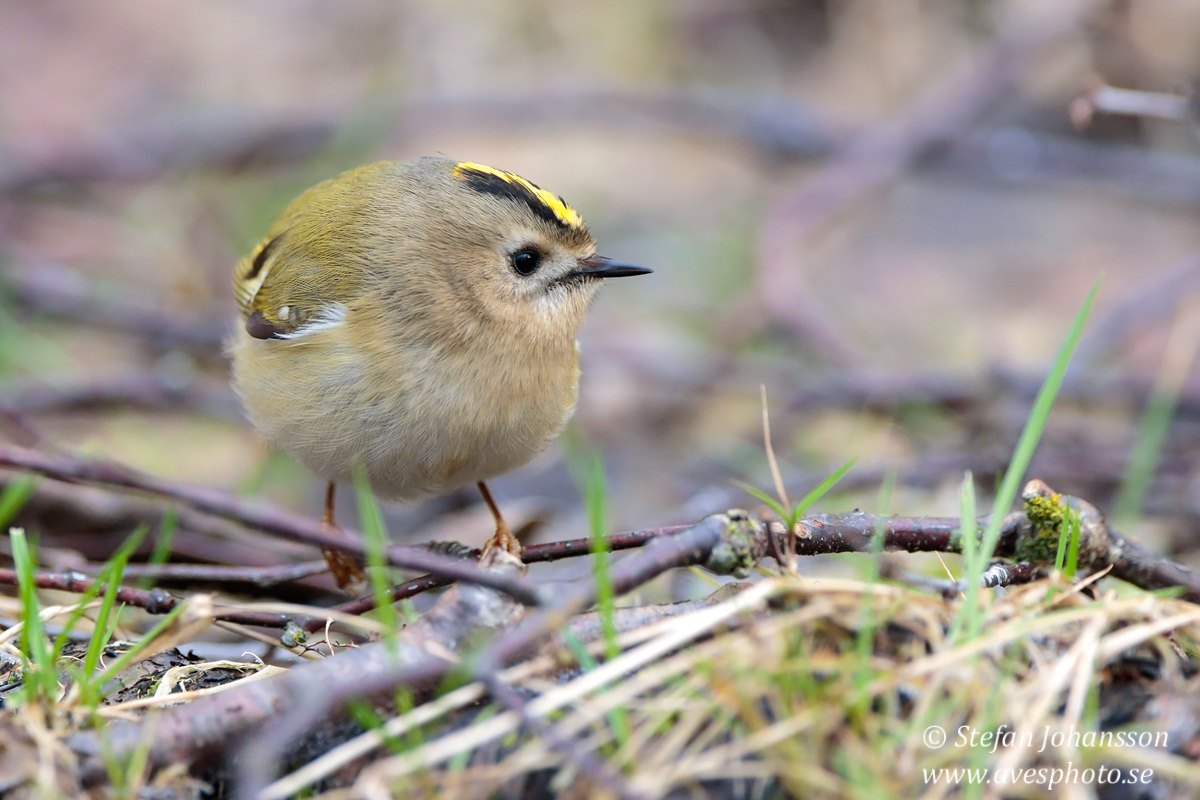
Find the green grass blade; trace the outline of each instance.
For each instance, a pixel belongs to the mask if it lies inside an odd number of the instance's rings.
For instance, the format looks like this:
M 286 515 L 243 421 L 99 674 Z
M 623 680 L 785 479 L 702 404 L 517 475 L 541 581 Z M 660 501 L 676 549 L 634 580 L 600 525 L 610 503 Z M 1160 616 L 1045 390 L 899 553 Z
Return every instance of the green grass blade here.
M 28 670 L 25 677 L 26 697 L 32 699 L 38 697 L 53 699 L 57 693 L 57 681 L 55 667 L 43 629 L 40 617 L 40 604 L 36 593 L 35 572 L 36 562 L 23 530 L 14 528 L 9 533 L 21 604 L 22 635 L 23 651 L 28 662 Z
M 603 463 L 599 457 L 594 457 L 588 470 L 585 488 L 585 500 L 589 522 L 593 570 L 598 590 L 597 606 L 600 614 L 607 658 L 614 658 L 620 654 L 616 639 L 617 635 L 613 619 L 615 596 L 610 577 L 610 556 L 605 536 L 607 528 L 606 490 Z
M 867 714 L 869 697 L 865 690 L 874 673 L 872 661 L 875 638 L 879 625 L 875 612 L 874 593 L 864 591 L 860 602 L 859 615 L 859 629 L 856 636 L 857 661 L 854 680 L 855 690 L 859 695 L 857 706 L 860 713 Z M 870 545 L 870 555 L 864 568 L 864 582 L 875 585 L 879 572 L 879 555 L 883 550 L 885 530 L 884 519 L 890 512 L 896 477 L 895 470 L 888 470 L 880 486 L 878 508 L 879 521 L 875 524 Z
M 102 588 L 106 590 L 106 598 L 101 607 L 88 648 L 89 653 L 96 644 L 97 637 L 100 641 L 100 653 L 111 639 L 112 630 L 116 624 L 116 620 L 110 626 L 107 621 L 129 557 L 138 545 L 145 528 L 140 526 L 105 565 L 83 593 L 55 642 L 53 651 L 56 661 L 62 652 L 72 630 L 88 606 L 99 594 Z M 89 675 L 98 661 L 98 655 L 89 668 L 80 670 L 81 675 Z M 120 566 L 115 583 L 110 579 L 119 560 Z
M 830 490 L 855 464 L 856 459 L 850 459 L 843 463 L 838 469 L 805 495 L 802 499 L 793 506 L 788 522 L 793 526 L 802 514 Z
M 171 554 L 174 536 L 177 528 L 177 514 L 174 508 L 168 508 L 164 513 L 159 528 L 159 532 L 147 564 L 151 566 L 159 566 L 167 563 Z M 141 578 L 137 583 L 138 588 L 149 589 L 154 585 L 154 578 L 148 575 Z
M 31 495 L 37 479 L 30 475 L 18 475 L 11 480 L 0 494 L 0 528 L 7 526 L 15 517 Z
M 119 655 L 114 661 L 98 674 L 90 676 L 86 686 L 83 690 L 83 696 L 95 698 L 100 697 L 104 684 L 111 678 L 117 675 L 140 657 L 141 653 L 180 616 L 189 604 L 185 602 L 178 605 L 161 619 L 153 628 L 140 639 L 127 651 Z
M 959 502 L 960 522 L 960 538 L 964 563 L 970 564 L 974 562 L 979 545 L 977 537 L 977 507 L 973 472 L 967 471 L 964 475 L 960 490 Z M 968 636 L 974 638 L 982 628 L 982 615 L 979 603 L 979 581 L 970 579 L 969 568 L 965 596 L 965 602 L 961 605 L 952 625 L 950 640 L 957 641 L 965 629 Z
M 1068 580 L 1073 580 L 1077 571 L 1081 530 L 1081 519 L 1078 512 L 1071 509 L 1065 521 L 1068 531 L 1069 546 L 1064 568 L 1064 574 Z
M 564 628 L 560 635 L 563 641 L 581 667 L 582 671 L 586 672 L 596 668 L 598 664 L 575 634 L 568 628 Z M 623 707 L 617 706 L 606 712 L 605 716 L 608 721 L 619 744 L 623 745 L 629 736 L 630 730 L 627 716 Z
M 393 640 L 399 625 L 398 614 L 392 602 L 387 553 L 390 540 L 382 514 L 370 487 L 369 480 L 364 470 L 358 469 L 353 477 L 361 523 L 365 540 L 368 578 L 374 595 L 379 618 L 386 628 L 385 638 Z
M 1114 506 L 1113 521 L 1118 527 L 1127 526 L 1139 515 L 1166 439 L 1178 399 L 1178 390 L 1156 390 L 1149 399 L 1145 410 L 1139 422 L 1134 446 L 1127 464 Z
M 740 481 L 733 481 L 737 486 L 772 509 L 778 516 L 782 520 L 787 520 L 789 516 L 789 511 L 780 501 L 763 491 Z
M 597 611 L 600 619 L 606 657 L 612 658 L 620 654 L 614 620 L 615 596 L 610 575 L 610 555 L 605 538 L 608 526 L 607 509 L 607 495 L 602 458 L 591 447 L 578 429 L 570 427 L 564 440 L 564 447 L 568 468 L 582 496 L 589 523 L 590 546 L 594 579 L 597 587 Z M 615 708 L 607 717 L 619 747 L 627 741 L 631 730 L 624 708 Z M 575 654 L 582 668 L 588 670 L 594 668 L 596 663 L 565 625 L 560 634 Z
M 1075 318 L 1068 334 L 1060 348 L 1053 365 L 1038 394 L 995 498 L 991 514 L 975 559 L 968 566 L 967 581 L 976 581 L 993 554 L 1000 535 L 1003 519 L 1020 491 L 1021 483 L 1044 429 L 1069 363 L 1078 343 L 1103 278 L 1102 275 L 1095 283 Z
M 1060 527 L 1055 559 L 1055 570 L 1061 573 L 1064 569 L 1069 543 L 1069 534 L 1065 526 Z
M 148 530 L 148 526 L 142 525 L 137 528 L 105 566 L 97 581 L 105 580 L 105 593 L 96 620 L 95 627 L 86 652 L 83 665 L 83 675 L 90 677 L 95 672 L 104 649 L 107 645 L 111 631 L 109 622 L 128 560 L 140 544 Z M 114 628 L 117 620 L 113 618 Z
M 605 647 L 606 659 L 616 658 L 620 653 L 614 619 L 615 595 L 610 576 L 610 554 L 606 543 L 607 523 L 607 509 L 606 488 L 603 461 L 598 455 L 593 455 L 585 479 L 585 500 L 589 522 L 594 579 L 597 587 L 597 606 Z M 622 746 L 628 738 L 630 729 L 623 709 L 618 708 L 610 718 L 616 740 Z

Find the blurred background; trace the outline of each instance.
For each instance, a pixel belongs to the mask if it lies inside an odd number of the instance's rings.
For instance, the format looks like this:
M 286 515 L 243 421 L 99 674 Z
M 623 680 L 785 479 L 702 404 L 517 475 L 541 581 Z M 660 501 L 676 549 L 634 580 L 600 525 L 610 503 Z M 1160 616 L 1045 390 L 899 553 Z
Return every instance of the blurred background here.
M 1031 472 L 1120 516 L 1123 530 L 1198 565 L 1200 385 L 1190 377 L 1200 331 L 1200 141 L 1188 121 L 1091 113 L 1085 97 L 1102 84 L 1185 96 L 1200 74 L 1200 4 L 1190 0 L 1059 2 L 1000 0 L 594 0 L 588 3 L 223 0 L 186 4 L 117 0 L 100 4 L 44 0 L 4 4 L 0 26 L 0 436 L 20 445 L 111 458 L 162 477 L 239 492 L 315 517 L 323 500 L 321 482 L 265 445 L 244 421 L 228 385 L 222 340 L 235 322 L 229 275 L 278 210 L 306 186 L 363 162 L 440 154 L 511 170 L 564 196 L 585 217 L 607 255 L 652 266 L 655 275 L 605 287 L 582 334 L 583 384 L 576 420 L 559 445 L 493 487 L 514 524 L 530 525 L 528 542 L 587 535 L 575 473 L 597 451 L 604 459 L 611 531 L 690 521 L 731 505 L 759 506 L 734 481 L 769 489 L 759 386 L 765 386 L 775 450 L 794 500 L 851 457 L 856 465 L 820 509 L 956 515 L 958 486 L 969 468 L 985 494 L 997 483 L 1046 371 L 1092 285 L 1104 274 L 1094 313 Z M 41 481 L 19 521 L 41 536 L 43 563 L 64 568 L 106 558 L 138 521 L 159 511 L 94 490 Z M 224 527 L 181 523 L 174 561 L 266 565 L 314 557 L 314 551 Z M 474 491 L 386 511 L 395 539 L 482 542 L 492 529 Z M 341 496 L 341 520 L 355 525 L 353 497 Z

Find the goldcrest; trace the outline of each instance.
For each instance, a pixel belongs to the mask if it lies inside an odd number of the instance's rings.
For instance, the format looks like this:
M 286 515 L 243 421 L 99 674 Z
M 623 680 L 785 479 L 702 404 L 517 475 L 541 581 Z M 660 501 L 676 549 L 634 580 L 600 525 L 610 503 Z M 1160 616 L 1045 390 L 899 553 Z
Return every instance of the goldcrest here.
M 235 268 L 235 295 L 244 321 L 231 341 L 234 384 L 252 423 L 267 439 L 331 482 L 348 481 L 356 469 L 364 469 L 374 492 L 392 499 L 414 499 L 477 482 L 497 517 L 498 537 L 508 532 L 482 481 L 522 466 L 545 449 L 566 423 L 575 406 L 579 373 L 576 335 L 602 279 L 643 274 L 651 270 L 597 256 L 595 241 L 578 213 L 559 197 L 518 176 L 479 164 L 423 157 L 413 161 L 372 163 L 353 169 L 304 191 L 275 219 L 261 243 Z

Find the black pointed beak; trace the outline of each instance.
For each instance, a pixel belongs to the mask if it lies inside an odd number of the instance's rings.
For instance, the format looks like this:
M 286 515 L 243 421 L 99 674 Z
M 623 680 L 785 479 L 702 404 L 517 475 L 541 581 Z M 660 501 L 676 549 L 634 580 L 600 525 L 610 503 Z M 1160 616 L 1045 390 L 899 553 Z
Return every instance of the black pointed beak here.
M 573 275 L 590 278 L 614 278 L 648 274 L 653 273 L 651 269 L 631 263 L 617 261 L 601 256 L 595 256 L 579 264 L 579 268 L 573 272 Z

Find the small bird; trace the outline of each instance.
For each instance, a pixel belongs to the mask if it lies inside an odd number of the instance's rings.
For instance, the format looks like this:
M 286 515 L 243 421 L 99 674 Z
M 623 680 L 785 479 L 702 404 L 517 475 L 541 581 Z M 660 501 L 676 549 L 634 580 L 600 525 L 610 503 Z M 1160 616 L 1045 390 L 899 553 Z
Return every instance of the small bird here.
M 497 529 L 484 550 L 500 547 L 519 556 L 521 549 L 484 482 L 525 464 L 548 447 L 574 411 L 579 374 L 576 335 L 602 279 L 650 273 L 647 268 L 598 256 L 595 241 L 578 213 L 561 198 L 518 176 L 480 164 L 430 157 L 415 160 L 365 164 L 308 189 L 281 212 L 256 248 L 236 266 L 233 286 L 243 321 L 230 341 L 234 385 L 254 426 L 270 441 L 329 481 L 324 520 L 334 527 L 333 488 L 362 469 L 379 496 L 406 501 L 476 483 L 495 520 Z

